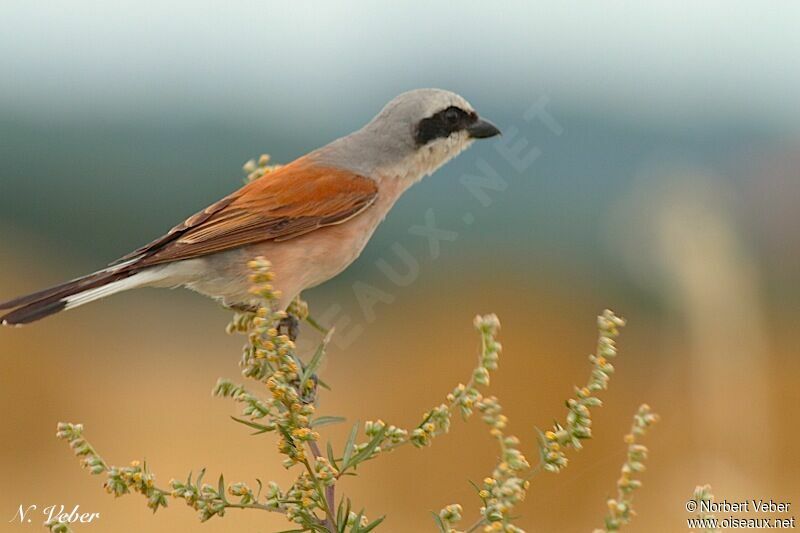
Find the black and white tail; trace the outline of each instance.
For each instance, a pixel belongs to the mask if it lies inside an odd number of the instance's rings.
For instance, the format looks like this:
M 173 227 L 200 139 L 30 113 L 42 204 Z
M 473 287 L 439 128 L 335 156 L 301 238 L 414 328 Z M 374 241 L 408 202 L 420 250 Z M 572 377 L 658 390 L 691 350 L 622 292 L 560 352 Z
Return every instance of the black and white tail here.
M 64 310 L 73 308 L 122 291 L 146 285 L 158 279 L 153 270 L 142 270 L 138 271 L 122 268 L 125 265 L 119 265 L 47 289 L 0 303 L 0 309 L 12 309 L 0 318 L 0 324 L 7 326 L 19 326 L 33 322 Z

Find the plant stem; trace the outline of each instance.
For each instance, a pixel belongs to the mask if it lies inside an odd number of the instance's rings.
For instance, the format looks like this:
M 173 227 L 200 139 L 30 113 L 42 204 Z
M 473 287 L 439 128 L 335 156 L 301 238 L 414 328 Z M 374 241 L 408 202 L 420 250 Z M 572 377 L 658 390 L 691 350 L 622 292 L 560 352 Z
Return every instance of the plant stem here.
M 478 520 L 466 530 L 465 529 L 465 533 L 471 533 L 475 531 L 483 524 L 484 524 L 485 520 L 484 518 L 481 518 Z
M 323 488 L 323 487 L 316 475 L 308 459 L 303 459 L 302 461 L 314 483 L 318 494 L 322 498 L 323 510 L 325 513 L 325 518 L 324 523 L 326 528 L 332 533 L 336 533 L 335 519 L 332 510 L 332 505 L 328 503 L 327 494 L 327 490 Z
M 229 503 L 225 503 L 226 508 L 252 509 L 264 510 L 271 512 L 275 512 L 284 514 L 285 510 L 282 508 L 272 508 L 262 504 L 257 503 L 245 504 Z
M 332 510 L 335 506 L 335 484 L 333 484 L 325 487 L 325 498 L 327 503 L 328 509 Z M 318 445 L 315 441 L 309 441 L 309 447 L 316 458 L 317 457 L 322 457 L 320 449 Z

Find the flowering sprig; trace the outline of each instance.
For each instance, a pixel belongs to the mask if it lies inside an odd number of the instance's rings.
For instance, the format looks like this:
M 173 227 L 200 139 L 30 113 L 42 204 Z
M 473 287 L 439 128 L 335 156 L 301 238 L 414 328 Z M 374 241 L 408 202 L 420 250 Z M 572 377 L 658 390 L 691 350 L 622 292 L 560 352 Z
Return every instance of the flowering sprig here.
M 268 154 L 263 154 L 257 159 L 250 159 L 243 165 L 242 169 L 245 175 L 244 183 L 248 183 L 257 180 L 281 167 L 283 165 L 269 165 L 270 157 Z
M 195 483 L 190 476 L 185 482 L 171 481 L 169 491 L 155 486 L 153 473 L 136 461 L 127 467 L 109 467 L 82 436 L 81 425 L 59 424 L 59 436 L 66 439 L 92 473 L 107 473 L 106 490 L 118 496 L 132 491 L 145 495 L 153 511 L 167 504 L 167 496 L 181 499 L 198 511 L 201 521 L 223 515 L 228 508 L 251 508 L 283 513 L 305 531 L 351 532 L 362 533 L 375 529 L 383 519 L 370 522 L 363 513 L 350 510 L 350 501 L 342 497 L 335 508 L 335 486 L 338 479 L 356 469 L 359 464 L 407 442 L 417 447 L 429 446 L 436 436 L 449 431 L 453 412 L 458 411 L 466 419 L 477 409 L 500 447 L 499 461 L 491 474 L 477 489 L 482 502 L 479 520 L 465 531 L 472 532 L 481 527 L 486 532 L 522 533 L 513 522 L 512 510 L 521 502 L 530 486 L 530 475 L 522 476 L 531 466 L 519 448 L 519 438 L 505 433 L 507 419 L 497 398 L 483 396 L 477 386 L 489 385 L 490 371 L 496 370 L 502 347 L 496 338 L 500 325 L 495 315 L 479 316 L 473 321 L 481 339 L 478 364 L 466 384 L 458 384 L 442 404 L 426 412 L 420 424 L 410 431 L 379 421 L 367 421 L 362 428 L 367 440 L 357 444 L 360 424 L 354 426 L 340 456 L 328 444 L 327 455 L 320 453 L 318 426 L 342 420 L 338 417 L 315 417 L 314 399 L 318 381 L 315 376 L 330 337 L 328 333 L 307 365 L 298 358 L 293 341 L 279 331 L 287 313 L 275 309 L 274 302 L 280 295 L 274 287 L 269 262 L 260 257 L 250 262 L 252 293 L 266 302 L 254 313 L 238 313 L 227 330 L 248 335 L 240 365 L 243 375 L 261 384 L 268 392 L 266 399 L 228 380 L 219 380 L 213 394 L 230 398 L 241 404 L 241 418 L 233 418 L 260 433 L 275 432 L 279 435 L 278 450 L 284 456 L 283 467 L 301 469 L 293 484 L 284 492 L 274 481 L 268 484 L 263 498 L 260 481 L 258 492 L 241 482 L 226 486 L 221 476 L 217 486 L 202 483 L 203 471 Z M 570 409 L 565 425 L 558 425 L 541 437 L 548 453 L 561 452 L 562 447 L 580 447 L 580 439 L 591 436 L 589 407 L 601 404 L 591 393 L 607 388 L 609 375 L 613 369 L 607 359 L 616 355 L 614 340 L 623 321 L 607 310 L 598 318 L 599 336 L 597 354 L 589 357 L 594 367 L 587 386 L 576 390 L 576 398 L 566 402 Z M 631 433 L 626 438 L 629 453 L 618 484 L 618 498 L 610 500 L 605 531 L 615 531 L 631 519 L 630 495 L 641 483 L 632 474 L 641 471 L 646 449 L 635 441 L 657 418 L 644 405 L 636 415 Z M 461 505 L 451 503 L 434 516 L 441 532 L 452 533 L 463 515 Z M 541 451 L 543 468 L 558 471 L 548 465 L 559 464 L 559 469 L 566 465 Z M 299 315 L 308 311 L 299 299 L 292 307 Z M 67 532 L 64 524 L 48 524 L 52 531 Z
M 169 492 L 158 488 L 154 483 L 155 476 L 150 472 L 146 465 L 138 461 L 132 461 L 128 467 L 109 466 L 83 436 L 83 428 L 81 424 L 59 423 L 57 429 L 57 437 L 67 441 L 76 455 L 82 458 L 82 466 L 89 469 L 93 475 L 107 474 L 104 487 L 107 492 L 117 497 L 132 492 L 140 493 L 147 498 L 147 505 L 155 512 L 160 507 L 166 507 Z
M 483 415 L 483 421 L 489 425 L 491 435 L 497 439 L 500 449 L 500 459 L 491 476 L 484 479 L 479 495 L 483 503 L 480 512 L 487 532 L 498 531 L 517 533 L 523 531 L 512 523 L 511 513 L 514 507 L 525 498 L 526 492 L 530 486 L 530 482 L 521 476 L 521 472 L 530 468 L 530 464 L 518 448 L 520 444 L 519 438 L 503 433 L 507 423 L 506 417 L 500 413 L 502 409 L 497 398 L 491 397 L 479 401 L 478 408 Z
M 700 511 L 697 516 L 702 521 L 705 526 L 704 533 L 717 533 L 718 529 L 715 527 L 716 519 L 715 515 L 702 510 L 709 508 L 708 503 L 713 503 L 715 498 L 712 491 L 712 487 L 708 484 L 700 486 L 697 486 L 694 490 L 692 498 L 697 504 Z
M 248 341 L 244 348 L 241 362 L 242 374 L 265 385 L 270 397 L 264 399 L 226 380 L 218 381 L 214 394 L 231 398 L 243 404 L 242 414 L 246 419 L 234 419 L 262 433 L 275 431 L 279 434 L 278 450 L 284 457 L 283 466 L 288 469 L 298 464 L 304 468 L 286 494 L 286 518 L 308 528 L 319 528 L 323 523 L 331 531 L 335 526 L 334 495 L 332 489 L 338 472 L 328 459 L 322 456 L 316 443 L 321 435 L 313 427 L 334 420 L 330 417 L 313 419 L 316 408 L 312 403 L 316 395 L 317 381 L 314 373 L 320 364 L 331 335 L 325 337 L 308 364 L 303 364 L 297 355 L 294 342 L 286 335 L 280 332 L 280 327 L 287 315 L 286 311 L 276 310 L 275 304 L 281 293 L 271 285 L 274 278 L 269 261 L 263 258 L 257 258 L 247 264 L 251 270 L 251 293 L 265 302 L 251 318 L 238 318 L 229 329 L 247 334 Z M 300 303 L 294 303 L 295 310 L 302 310 Z
M 586 386 L 576 390 L 576 398 L 567 401 L 569 411 L 565 425 L 556 424 L 552 430 L 540 435 L 540 464 L 533 470 L 519 448 L 519 438 L 504 433 L 507 422 L 498 399 L 494 397 L 483 398 L 476 390 L 460 386 L 452 397 L 466 398 L 465 415 L 471 414 L 472 400 L 482 414 L 482 420 L 490 426 L 490 432 L 500 445 L 500 459 L 491 476 L 484 479 L 482 486 L 476 486 L 483 505 L 480 510 L 481 518 L 465 531 L 471 533 L 482 526 L 485 532 L 523 533 L 522 529 L 512 523 L 512 510 L 525 496 L 530 487 L 530 478 L 541 468 L 557 472 L 568 464 L 562 448 L 568 447 L 581 448 L 580 440 L 591 437 L 591 423 L 589 407 L 599 406 L 602 402 L 591 394 L 607 388 L 613 367 L 607 360 L 616 356 L 615 340 L 624 321 L 606 309 L 598 318 L 598 337 L 597 354 L 589 357 L 593 369 Z M 483 346 L 481 364 L 487 370 L 496 368 L 500 345 L 493 339 L 500 324 L 494 316 L 476 318 L 475 326 L 482 332 Z M 438 527 L 442 533 L 458 532 L 453 526 L 460 518 L 460 507 L 453 503 L 434 515 Z M 631 435 L 639 435 L 657 418 L 643 405 L 635 420 Z M 632 441 L 629 451 L 629 469 L 640 465 L 635 460 L 647 451 Z M 488 371 L 485 375 L 478 368 L 472 376 L 477 383 L 485 377 L 488 384 Z M 628 477 L 626 483 L 631 487 L 636 483 Z M 528 469 L 528 476 L 521 475 Z
M 220 379 L 213 390 L 215 395 L 230 398 L 241 404 L 241 416 L 234 419 L 259 433 L 275 432 L 279 435 L 278 450 L 284 457 L 284 468 L 302 467 L 301 471 L 293 484 L 284 492 L 272 481 L 262 501 L 245 483 L 235 483 L 226 490 L 221 484 L 216 487 L 191 482 L 191 476 L 184 482 L 172 481 L 171 490 L 158 489 L 152 483 L 152 474 L 138 465 L 115 470 L 108 485 L 118 496 L 132 489 L 146 494 L 151 506 L 165 506 L 167 494 L 181 498 L 200 512 L 202 520 L 223 515 L 228 507 L 250 507 L 285 513 L 288 519 L 309 530 L 348 531 L 367 531 L 377 526 L 382 519 L 369 522 L 362 513 L 342 509 L 350 503 L 343 498 L 335 510 L 335 482 L 362 463 L 380 454 L 383 447 L 390 449 L 409 442 L 418 448 L 429 445 L 434 437 L 449 430 L 452 411 L 457 410 L 466 418 L 472 414 L 476 404 L 489 418 L 492 399 L 485 403 L 476 386 L 489 384 L 489 370 L 496 369 L 501 346 L 494 338 L 500 326 L 496 316 L 476 317 L 475 325 L 481 335 L 479 363 L 467 383 L 458 385 L 444 403 L 428 411 L 419 425 L 410 431 L 380 421 L 366 421 L 363 427 L 366 442 L 357 443 L 360 425 L 354 426 L 341 454 L 337 456 L 329 444 L 327 457 L 320 452 L 316 428 L 325 424 L 340 421 L 339 417 L 315 417 L 314 399 L 318 381 L 315 375 L 332 332 L 328 332 L 311 360 L 305 365 L 297 356 L 294 342 L 279 330 L 288 313 L 276 309 L 275 302 L 281 295 L 273 285 L 274 278 L 269 261 L 258 257 L 248 264 L 251 271 L 252 295 L 264 302 L 256 312 L 237 312 L 227 330 L 248 335 L 241 362 L 242 375 L 264 385 L 269 394 L 266 398 L 228 380 Z M 295 316 L 307 317 L 307 307 L 299 298 L 290 307 Z M 96 456 L 90 453 L 89 466 L 97 470 L 105 470 L 105 466 L 98 466 Z M 233 504 L 227 500 L 226 494 L 240 498 Z M 493 424 L 501 425 L 504 418 L 501 414 Z
M 457 531 L 453 526 L 462 520 L 463 507 L 459 504 L 450 504 L 441 509 L 438 514 L 434 514 L 434 519 L 435 519 L 440 531 L 446 532 L 448 533 Z
M 626 461 L 622 465 L 620 477 L 617 482 L 617 497 L 607 499 L 608 513 L 605 519 L 605 529 L 598 529 L 593 533 L 606 533 L 618 531 L 630 522 L 635 514 L 632 507 L 633 493 L 643 484 L 635 476 L 645 470 L 644 460 L 647 458 L 648 452 L 647 448 L 639 442 L 639 438 L 645 435 L 648 429 L 659 420 L 658 415 L 651 412 L 650 407 L 646 404 L 642 404 L 634 416 L 631 431 L 623 437 L 627 447 Z
M 458 384 L 451 393 L 446 396 L 446 402 L 424 414 L 422 422 L 410 432 L 410 442 L 416 447 L 429 446 L 433 438 L 449 431 L 453 411 L 458 410 L 464 420 L 471 416 L 477 403 L 482 399 L 482 395 L 478 389 L 479 385 L 488 386 L 490 382 L 490 371 L 497 370 L 499 357 L 503 346 L 495 340 L 500 327 L 500 323 L 496 315 L 491 314 L 483 316 L 477 315 L 472 323 L 480 335 L 481 343 L 477 365 L 466 384 Z
M 125 467 L 109 466 L 84 438 L 81 425 L 59 423 L 58 436 L 66 440 L 92 474 L 106 474 L 105 489 L 116 497 L 136 491 L 146 497 L 148 506 L 154 511 L 167 506 L 168 498 L 180 499 L 197 511 L 202 521 L 224 516 L 229 508 L 254 509 L 282 513 L 302 531 L 337 533 L 369 533 L 381 524 L 383 517 L 370 522 L 362 511 L 355 513 L 348 498 L 336 498 L 335 485 L 342 476 L 353 474 L 359 465 L 406 443 L 418 448 L 430 446 L 435 437 L 449 431 L 456 410 L 466 420 L 477 410 L 500 447 L 499 459 L 490 476 L 476 487 L 482 503 L 479 520 L 465 531 L 522 533 L 513 522 L 513 509 L 523 500 L 530 485 L 531 466 L 521 450 L 519 438 L 506 434 L 507 419 L 496 396 L 484 397 L 478 387 L 489 385 L 491 372 L 497 369 L 502 346 L 496 339 L 500 324 L 495 314 L 475 317 L 474 325 L 480 335 L 478 362 L 466 383 L 457 385 L 441 404 L 427 411 L 418 425 L 409 430 L 377 420 L 354 425 L 339 455 L 329 442 L 324 453 L 320 451 L 318 427 L 343 420 L 339 417 L 316 415 L 317 387 L 324 384 L 316 376 L 332 333 L 311 321 L 306 303 L 298 298 L 287 309 L 295 319 L 305 320 L 325 334 L 314 355 L 305 363 L 299 358 L 292 336 L 283 333 L 289 314 L 276 306 L 281 293 L 273 286 L 274 277 L 268 260 L 259 257 L 248 263 L 254 301 L 261 302 L 253 312 L 237 312 L 226 330 L 247 335 L 240 364 L 242 375 L 256 382 L 264 395 L 222 378 L 214 388 L 214 395 L 233 399 L 241 408 L 236 420 L 259 433 L 274 432 L 278 438 L 278 452 L 284 456 L 283 467 L 297 471 L 297 477 L 285 491 L 273 481 L 255 490 L 242 481 L 227 485 L 221 475 L 216 485 L 203 483 L 204 469 L 195 480 L 171 481 L 168 489 L 159 488 L 146 464 L 135 461 Z M 607 310 L 597 319 L 600 332 L 596 354 L 589 357 L 594 369 L 589 380 L 567 403 L 569 410 L 565 425 L 558 424 L 541 436 L 541 467 L 556 472 L 566 465 L 565 447 L 581 448 L 581 440 L 591 436 L 590 408 L 601 404 L 593 393 L 606 389 L 613 367 L 608 360 L 617 355 L 614 340 L 623 321 Z M 626 437 L 628 457 L 618 484 L 619 496 L 609 502 L 610 513 L 605 531 L 613 531 L 631 518 L 630 495 L 640 484 L 632 475 L 640 470 L 647 451 L 635 441 L 656 418 L 644 405 L 636 415 L 631 433 Z M 434 516 L 441 532 L 453 533 L 462 516 L 462 506 L 451 503 Z M 250 179 L 257 179 L 271 171 L 264 156 L 250 171 Z M 65 533 L 71 530 L 65 523 L 48 523 L 52 533 Z M 359 443 L 361 430 L 365 438 Z
M 160 508 L 168 506 L 168 497 L 183 499 L 186 504 L 198 511 L 201 521 L 205 521 L 214 516 L 223 516 L 227 508 L 251 508 L 281 512 L 285 512 L 281 504 L 271 505 L 259 503 L 257 496 L 241 482 L 228 486 L 228 494 L 238 497 L 238 501 L 229 501 L 225 495 L 225 482 L 221 475 L 217 487 L 202 483 L 204 469 L 193 483 L 191 473 L 185 483 L 171 480 L 169 490 L 155 485 L 155 475 L 148 469 L 147 465 L 139 461 L 132 461 L 128 466 L 122 467 L 108 465 L 95 449 L 83 436 L 83 428 L 82 424 L 58 423 L 57 437 L 66 440 L 77 456 L 81 458 L 82 465 L 94 475 L 106 474 L 105 490 L 116 497 L 135 492 L 144 496 L 147 500 L 147 506 L 155 512 Z M 65 523 L 55 522 L 46 525 L 54 533 L 65 533 L 71 530 Z
M 591 408 L 602 406 L 602 401 L 593 394 L 607 389 L 610 377 L 614 370 L 610 360 L 616 357 L 617 353 L 615 338 L 619 335 L 619 328 L 625 325 L 625 321 L 609 310 L 605 310 L 596 320 L 599 332 L 596 353 L 588 356 L 593 368 L 585 387 L 575 387 L 575 397 L 566 401 L 568 412 L 565 424 L 555 423 L 551 429 L 540 435 L 540 450 L 542 465 L 545 470 L 557 473 L 569 463 L 564 450 L 571 447 L 577 450 L 582 448 L 581 440 L 591 438 Z
M 495 314 L 476 316 L 473 323 L 481 338 L 481 347 L 478 358 L 478 363 L 466 384 L 460 383 L 446 397 L 446 401 L 424 413 L 420 423 L 409 431 L 393 425 L 387 426 L 382 420 L 365 422 L 365 435 L 373 437 L 378 428 L 385 428 L 381 438 L 376 444 L 371 455 L 366 459 L 373 458 L 383 451 L 390 451 L 398 447 L 409 443 L 418 448 L 430 446 L 436 436 L 449 432 L 453 412 L 457 410 L 465 420 L 471 416 L 477 403 L 482 399 L 482 395 L 478 389 L 479 385 L 488 386 L 490 381 L 490 372 L 497 369 L 502 346 L 495 338 L 501 325 Z M 356 449 L 364 448 L 371 443 L 358 444 Z

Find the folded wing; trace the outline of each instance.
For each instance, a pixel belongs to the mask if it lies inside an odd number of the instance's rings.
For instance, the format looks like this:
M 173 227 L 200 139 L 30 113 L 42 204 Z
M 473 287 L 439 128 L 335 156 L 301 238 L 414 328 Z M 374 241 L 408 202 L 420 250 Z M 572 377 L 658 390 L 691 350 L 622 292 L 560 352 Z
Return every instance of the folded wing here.
M 132 261 L 131 266 L 138 268 L 169 262 L 189 259 L 267 240 L 287 240 L 325 226 L 341 223 L 359 214 L 372 205 L 378 195 L 375 180 L 341 169 L 317 166 L 302 159 L 266 175 L 191 217 L 162 237 L 126 256 L 120 261 Z

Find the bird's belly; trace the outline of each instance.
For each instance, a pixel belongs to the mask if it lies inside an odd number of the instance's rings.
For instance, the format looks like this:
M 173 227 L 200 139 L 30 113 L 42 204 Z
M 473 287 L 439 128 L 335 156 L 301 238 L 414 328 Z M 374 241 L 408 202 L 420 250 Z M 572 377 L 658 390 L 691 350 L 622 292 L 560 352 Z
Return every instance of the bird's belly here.
M 279 306 L 284 307 L 302 291 L 320 284 L 334 277 L 348 267 L 361 253 L 379 221 L 369 217 L 358 217 L 338 225 L 324 227 L 302 236 L 280 242 L 268 241 L 183 262 L 174 266 L 180 269 L 182 275 L 174 277 L 179 284 L 222 301 L 228 305 L 257 303 L 249 292 L 250 286 L 247 262 L 255 257 L 262 256 L 270 261 L 275 275 L 274 286 L 281 291 Z
M 365 247 L 377 224 L 352 223 L 356 221 L 350 221 L 339 225 L 322 228 L 306 235 L 281 243 L 275 243 L 272 251 L 276 258 L 273 262 L 275 268 L 278 286 L 282 271 L 288 279 L 300 275 L 302 290 L 316 286 L 338 275 L 357 259 Z M 267 252 L 263 255 L 272 261 Z M 367 218 L 359 222 L 370 222 Z M 278 246 L 283 247 L 279 251 Z

